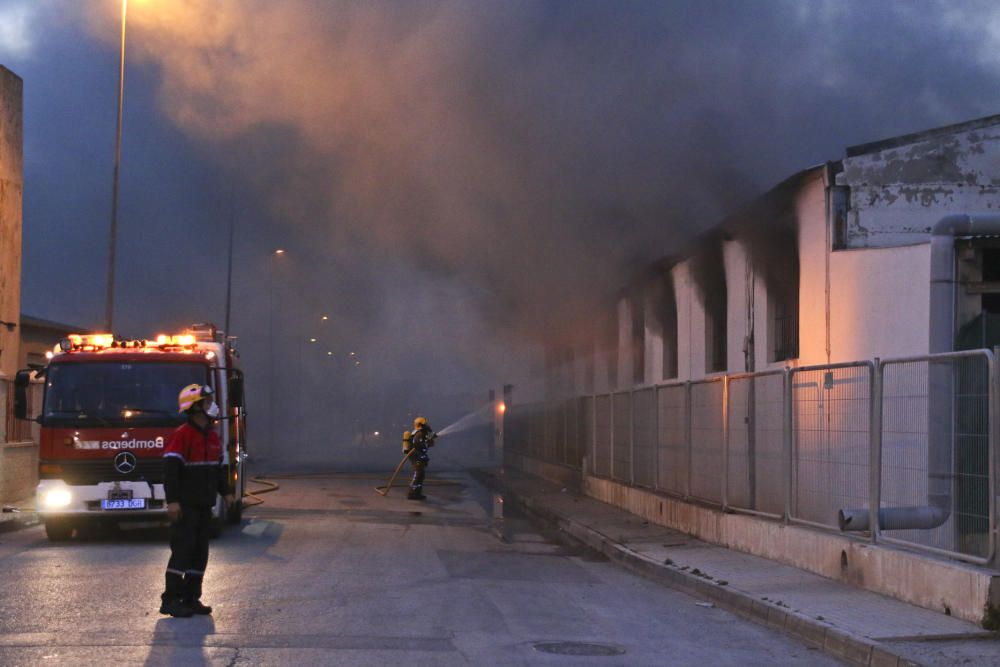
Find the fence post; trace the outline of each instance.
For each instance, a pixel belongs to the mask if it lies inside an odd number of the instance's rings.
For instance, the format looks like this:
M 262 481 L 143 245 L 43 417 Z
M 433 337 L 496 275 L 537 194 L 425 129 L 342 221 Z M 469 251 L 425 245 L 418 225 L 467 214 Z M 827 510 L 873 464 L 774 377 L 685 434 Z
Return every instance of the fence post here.
M 870 453 L 869 523 L 871 534 L 870 538 L 872 543 L 877 543 L 879 530 L 879 514 L 881 499 L 882 423 L 883 395 L 883 377 L 884 367 L 880 359 L 876 357 L 870 371 Z
M 684 499 L 689 499 L 691 495 L 692 463 L 692 438 L 691 417 L 692 409 L 691 405 L 692 387 L 691 381 L 686 381 L 685 386 L 685 405 L 684 409 L 685 419 L 684 434 L 687 457 L 686 464 L 686 473 Z
M 660 386 L 654 386 L 653 391 L 653 407 L 654 437 L 653 441 L 654 447 L 654 473 L 653 486 L 654 490 L 660 490 L 660 478 L 659 474 L 660 464 L 660 435 L 659 410 L 660 404 L 659 400 Z
M 634 388 L 629 393 L 629 404 L 630 408 L 629 421 L 629 441 L 630 461 L 629 482 L 630 486 L 635 486 L 635 441 L 634 434 L 635 400 L 635 392 Z
M 596 449 L 597 435 L 597 421 L 596 417 L 597 413 L 597 394 L 595 393 L 592 400 L 591 421 L 591 441 L 590 445 L 591 453 L 590 474 L 596 477 L 596 467 L 597 453 Z
M 723 512 L 727 511 L 728 507 L 728 487 L 730 432 L 729 425 L 729 375 L 725 375 L 722 380 L 723 384 L 722 397 L 723 443 L 722 478 L 721 499 Z
M 616 480 L 615 469 L 615 396 L 616 392 L 612 392 L 609 397 L 609 424 L 610 424 L 608 436 L 609 442 L 609 475 L 612 480 Z
M 996 468 L 998 463 L 996 448 L 1000 442 L 998 438 L 1000 413 L 1000 379 L 996 361 L 1000 351 L 1000 347 L 994 347 L 991 354 L 987 354 L 989 377 L 989 397 L 988 414 L 989 424 L 988 447 L 989 485 L 990 500 L 989 509 L 989 523 L 992 539 L 992 560 L 995 566 L 998 550 L 997 542 L 1000 538 L 997 528 L 997 508 L 998 496 L 997 481 L 998 477 Z
M 793 409 L 792 404 L 793 382 L 793 370 L 786 367 L 783 376 L 783 406 L 784 410 L 783 421 L 783 446 L 784 480 L 785 486 L 783 519 L 786 524 L 790 522 L 792 501 L 793 451 Z

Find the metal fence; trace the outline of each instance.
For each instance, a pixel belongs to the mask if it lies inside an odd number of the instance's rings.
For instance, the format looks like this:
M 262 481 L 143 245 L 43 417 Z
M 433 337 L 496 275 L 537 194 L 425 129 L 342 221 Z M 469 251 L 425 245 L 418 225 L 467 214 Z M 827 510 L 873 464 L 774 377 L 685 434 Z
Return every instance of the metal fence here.
M 868 507 L 870 481 L 871 387 L 874 376 L 874 365 L 871 361 L 794 369 L 790 370 L 792 418 L 791 432 L 792 440 L 791 501 L 789 516 L 793 521 L 826 527 L 838 527 L 838 511 L 846 507 Z
M 14 413 L 14 382 L 10 380 L 0 380 L 0 435 L 0 442 L 24 442 L 31 441 L 38 442 L 38 426 L 35 422 L 16 419 Z M 33 381 L 29 387 L 27 394 L 27 411 L 30 418 L 37 415 L 41 408 L 44 385 L 41 381 Z
M 717 505 L 728 511 L 752 513 L 833 530 L 848 530 L 874 541 L 882 540 L 975 562 L 990 562 L 995 554 L 997 478 L 998 372 L 992 351 L 980 350 L 919 357 L 816 366 L 678 382 L 544 404 L 513 407 L 507 414 L 507 446 L 526 455 L 580 469 L 586 459 L 589 474 Z
M 879 450 L 879 528 L 885 541 L 895 541 L 945 554 L 960 553 L 980 562 L 988 562 L 995 552 L 991 526 L 995 526 L 991 489 L 995 489 L 995 430 L 996 377 L 994 356 L 982 350 L 959 354 L 883 361 L 879 368 L 880 427 L 876 445 Z

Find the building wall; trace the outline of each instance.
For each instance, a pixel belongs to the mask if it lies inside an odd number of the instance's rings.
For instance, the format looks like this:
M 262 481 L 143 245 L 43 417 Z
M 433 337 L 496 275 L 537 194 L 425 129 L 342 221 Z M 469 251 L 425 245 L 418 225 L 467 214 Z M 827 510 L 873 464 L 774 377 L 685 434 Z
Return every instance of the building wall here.
M 795 211 L 798 219 L 800 279 L 799 288 L 799 365 L 810 365 L 827 363 L 827 314 L 826 299 L 827 267 L 830 260 L 830 246 L 827 221 L 825 170 L 816 170 L 814 177 L 804 183 L 796 198 Z M 768 311 L 765 304 L 763 312 L 766 322 Z M 840 333 L 851 336 L 852 332 L 848 330 Z M 763 345 L 765 355 L 769 348 Z
M 917 135 L 912 142 L 846 158 L 843 162 L 844 171 L 837 177 L 837 184 L 850 187 L 850 210 L 847 216 L 846 240 L 848 248 L 890 247 L 927 242 L 932 225 L 945 214 L 967 212 L 995 212 L 1000 210 L 1000 116 L 985 121 L 962 124 L 965 129 L 950 132 L 946 128 Z
M 731 373 L 746 371 L 746 356 L 744 350 L 749 329 L 747 294 L 749 258 L 742 243 L 735 241 L 729 241 L 723 243 L 723 254 L 727 287 L 727 321 L 726 372 Z
M 749 297 L 753 297 L 754 370 L 761 371 L 792 365 L 799 366 L 926 354 L 929 348 L 930 228 L 945 215 L 969 212 L 1000 211 L 1000 116 L 850 150 L 839 174 L 825 166 L 804 171 L 788 193 L 797 224 L 799 261 L 799 355 L 795 360 L 772 360 L 774 327 L 766 280 L 751 270 L 749 253 L 741 239 L 724 241 L 722 250 L 727 286 L 727 373 L 743 372 L 746 367 L 744 348 L 751 330 Z M 677 311 L 678 380 L 696 380 L 706 376 L 705 307 L 692 273 L 692 261 L 684 258 L 671 268 Z M 617 390 L 632 386 L 631 302 L 624 298 L 618 303 Z M 645 384 L 663 382 L 663 339 L 649 314 L 653 304 L 646 303 Z M 601 351 L 595 355 L 595 392 L 607 391 L 610 354 Z M 831 188 L 849 188 L 845 230 L 839 228 L 839 211 L 831 211 Z M 846 230 L 847 247 L 834 249 L 834 242 Z
M 834 362 L 879 357 L 883 358 L 927 354 L 929 346 L 930 245 L 923 244 L 899 248 L 836 252 L 831 254 L 831 282 L 833 287 L 831 295 L 831 337 Z
M 18 323 L 20 310 L 20 294 L 23 178 L 22 107 L 22 79 L 0 65 L 0 321 Z M 17 371 L 19 333 L 16 329 L 10 332 L 6 326 L 0 326 L 0 376 L 11 378 Z

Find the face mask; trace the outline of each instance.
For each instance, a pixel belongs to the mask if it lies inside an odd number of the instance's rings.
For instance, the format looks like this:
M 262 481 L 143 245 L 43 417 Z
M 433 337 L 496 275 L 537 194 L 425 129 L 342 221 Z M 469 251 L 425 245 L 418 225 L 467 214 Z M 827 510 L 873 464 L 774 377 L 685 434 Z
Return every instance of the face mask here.
M 218 418 L 220 411 L 218 405 L 213 401 L 205 410 L 206 415 L 211 418 Z

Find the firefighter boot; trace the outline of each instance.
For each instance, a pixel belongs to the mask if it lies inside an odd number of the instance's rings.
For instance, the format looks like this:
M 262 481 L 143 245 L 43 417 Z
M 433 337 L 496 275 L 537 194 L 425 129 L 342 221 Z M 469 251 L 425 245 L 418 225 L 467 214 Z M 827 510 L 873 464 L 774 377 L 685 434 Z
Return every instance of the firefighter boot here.
M 183 618 L 191 617 L 194 612 L 183 600 L 183 588 L 184 584 L 183 579 L 180 575 L 173 572 L 167 572 L 165 590 L 161 597 L 161 606 L 159 610 L 160 614 Z
M 411 500 L 423 500 L 427 497 L 423 493 L 423 489 L 425 474 L 426 462 L 418 459 L 412 462 L 413 470 L 413 474 L 409 492 L 407 498 Z
M 199 601 L 202 593 L 202 576 L 189 574 L 185 576 L 184 583 L 184 590 L 183 603 L 195 614 L 204 615 L 208 615 L 212 613 L 212 607 L 205 605 Z

